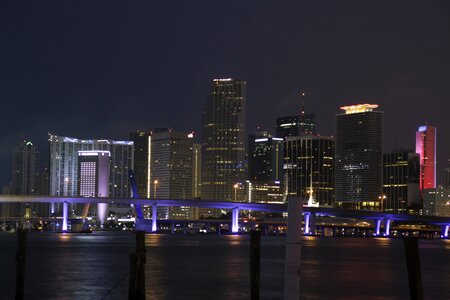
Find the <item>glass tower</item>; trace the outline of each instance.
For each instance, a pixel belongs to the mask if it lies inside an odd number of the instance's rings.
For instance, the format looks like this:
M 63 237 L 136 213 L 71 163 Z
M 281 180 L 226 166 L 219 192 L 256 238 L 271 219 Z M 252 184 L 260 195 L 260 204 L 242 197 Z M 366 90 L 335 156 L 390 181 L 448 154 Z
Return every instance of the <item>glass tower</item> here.
M 383 112 L 374 110 L 379 105 L 371 104 L 359 104 L 355 105 L 340 107 L 345 112 L 336 116 L 337 123 L 335 161 L 335 201 L 346 207 L 356 209 L 379 209 L 382 195 L 382 170 L 383 166 L 382 147 L 382 134 Z
M 436 188 L 436 127 L 428 125 L 418 127 L 416 134 L 416 153 L 418 153 L 420 157 L 420 188 L 421 194 L 424 189 Z
M 203 112 L 202 141 L 202 184 L 201 199 L 221 201 L 230 201 L 235 200 L 234 193 L 236 183 L 243 184 L 246 179 L 246 164 L 245 160 L 246 154 L 245 115 L 246 113 L 246 81 L 237 79 L 214 79 L 211 86 L 209 97 Z

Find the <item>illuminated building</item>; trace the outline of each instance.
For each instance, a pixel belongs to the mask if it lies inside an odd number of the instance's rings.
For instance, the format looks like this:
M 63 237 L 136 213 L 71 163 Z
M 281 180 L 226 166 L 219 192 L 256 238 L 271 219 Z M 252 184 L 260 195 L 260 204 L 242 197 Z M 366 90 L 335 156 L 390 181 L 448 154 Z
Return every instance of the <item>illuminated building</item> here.
M 193 146 L 193 161 L 192 166 L 193 164 L 192 185 L 192 194 L 193 198 L 200 198 L 201 196 L 201 144 L 198 144 L 194 143 Z
M 118 198 L 130 198 L 130 190 L 128 180 L 128 171 L 133 165 L 133 141 L 118 141 L 102 139 L 100 140 L 85 140 L 49 134 L 50 152 L 50 196 L 74 196 L 78 195 L 78 151 L 97 150 L 109 151 L 111 153 L 110 162 L 110 170 L 109 197 Z
M 316 135 L 316 114 L 305 114 L 305 108 L 304 101 L 305 93 L 301 93 L 303 103 L 300 111 L 299 115 L 283 117 L 277 118 L 276 123 L 276 133 L 277 137 L 284 138 L 293 136 Z
M 29 141 L 24 141 L 13 150 L 12 180 L 9 193 L 15 195 L 39 195 L 39 149 Z M 2 211 L 1 215 L 4 217 L 15 217 L 34 216 L 33 211 L 38 212 L 40 207 L 48 204 L 30 204 L 10 203 L 1 204 Z
M 83 197 L 109 197 L 110 167 L 110 157 L 111 155 L 109 151 L 91 150 L 87 151 L 78 151 L 78 196 Z M 108 203 L 99 203 L 97 206 L 97 217 L 102 226 L 105 222 L 108 211 Z
M 149 166 L 149 137 L 152 133 L 148 132 L 137 131 L 130 134 L 130 139 L 134 144 L 134 158 L 133 171 L 138 189 L 138 193 L 140 198 L 150 198 L 149 194 L 149 174 L 148 170 Z
M 192 199 L 193 165 L 193 137 L 192 133 L 174 131 L 168 128 L 162 129 L 161 128 L 152 133 L 150 140 L 150 146 L 151 154 L 150 167 L 152 184 L 150 184 L 150 192 L 151 198 L 160 199 Z M 170 208 L 158 208 L 159 217 L 163 219 L 193 219 L 193 209 L 190 207 L 172 207 Z
M 359 104 L 355 105 L 340 107 L 345 113 L 336 115 L 337 123 L 335 161 L 335 201 L 344 207 L 358 209 L 379 209 L 381 200 L 379 197 L 382 195 L 382 174 L 383 168 L 382 145 L 382 134 L 383 112 L 374 110 L 379 106 L 372 104 Z
M 272 137 L 269 133 L 264 131 L 249 136 L 249 150 L 248 167 L 249 179 L 252 181 L 278 181 L 282 180 L 283 150 L 283 139 Z
M 416 151 L 420 156 L 420 189 L 421 193 L 424 189 L 436 188 L 436 127 L 428 125 L 418 127 L 416 134 Z
M 442 186 L 438 186 L 438 188 L 428 189 L 423 189 L 423 214 L 426 215 L 433 216 L 450 217 L 450 189 L 446 189 Z
M 201 198 L 206 200 L 227 201 L 234 201 L 234 186 L 237 182 L 243 184 L 246 179 L 246 165 L 245 161 L 246 153 L 245 117 L 246 107 L 246 83 L 244 80 L 232 79 L 214 79 L 211 86 L 210 94 L 203 113 L 202 130 L 202 185 Z
M 419 180 L 419 172 L 420 170 L 419 155 L 412 151 L 404 150 L 397 150 L 383 155 L 383 162 L 384 166 L 383 173 L 383 195 L 381 195 L 382 205 L 383 211 L 395 213 L 406 213 L 408 210 L 420 206 Z
M 334 201 L 333 167 L 334 155 L 334 141 L 332 137 L 318 136 L 303 136 L 299 137 L 289 137 L 286 139 L 285 160 L 284 166 L 286 174 L 286 179 L 288 186 L 288 195 L 294 196 L 301 195 L 308 206 L 332 206 Z
M 246 202 L 255 203 L 284 203 L 284 195 L 280 181 L 263 181 L 265 182 L 257 181 L 253 181 L 247 180 L 245 183 Z

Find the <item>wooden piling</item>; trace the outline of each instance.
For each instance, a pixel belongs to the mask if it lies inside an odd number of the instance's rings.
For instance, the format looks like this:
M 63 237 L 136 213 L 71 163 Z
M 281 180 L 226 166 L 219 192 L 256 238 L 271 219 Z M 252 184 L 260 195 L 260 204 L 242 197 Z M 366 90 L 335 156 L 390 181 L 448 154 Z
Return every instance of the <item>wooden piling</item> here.
M 261 244 L 260 231 L 252 230 L 250 233 L 250 268 L 251 290 L 251 300 L 260 300 L 260 252 Z
M 145 240 L 145 231 L 136 231 L 136 253 L 130 254 L 130 261 L 129 300 L 133 299 L 141 300 L 145 300 L 145 265 L 146 261 Z
M 419 254 L 418 239 L 414 237 L 403 238 L 405 248 L 407 268 L 409 281 L 410 299 L 413 300 L 423 300 L 423 290 L 421 274 Z
M 16 290 L 15 299 L 18 300 L 24 299 L 24 280 L 25 276 L 26 256 L 26 249 L 27 231 L 19 227 L 17 232 L 18 236 L 18 248 L 16 254 Z

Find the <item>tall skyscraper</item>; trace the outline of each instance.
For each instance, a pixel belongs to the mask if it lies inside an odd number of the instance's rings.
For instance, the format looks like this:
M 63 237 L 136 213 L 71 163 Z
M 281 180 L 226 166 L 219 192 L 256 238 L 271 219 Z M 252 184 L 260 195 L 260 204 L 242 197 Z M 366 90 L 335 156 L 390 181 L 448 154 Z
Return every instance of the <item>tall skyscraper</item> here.
M 420 157 L 420 190 L 422 193 L 424 189 L 429 189 L 436 188 L 436 127 L 428 125 L 424 125 L 419 127 L 416 133 L 416 153 L 418 153 Z
M 158 199 L 192 199 L 193 165 L 193 133 L 180 132 L 167 128 L 153 133 L 150 138 L 151 159 L 150 161 L 151 179 L 153 183 L 150 188 L 151 195 Z M 161 218 L 168 219 L 192 219 L 194 210 L 190 207 L 172 207 L 169 209 L 158 209 Z
M 130 198 L 130 190 L 128 180 L 128 171 L 133 165 L 133 141 L 95 140 L 84 140 L 49 134 L 50 150 L 50 196 L 78 196 L 78 151 L 97 150 L 109 151 L 111 153 L 110 162 L 110 173 L 109 196 L 115 198 Z
M 254 134 L 249 135 L 249 142 L 248 140 L 249 147 L 248 166 L 249 180 L 253 182 L 256 181 L 264 182 L 271 181 L 282 181 L 283 151 L 283 139 L 273 137 L 266 131 L 261 131 Z
M 247 177 L 245 157 L 246 157 L 246 140 L 245 125 L 246 103 L 246 82 L 243 80 L 228 78 L 230 79 L 214 79 L 211 86 L 210 94 L 203 113 L 202 144 L 202 190 L 201 195 L 202 199 L 222 201 L 232 201 L 234 198 L 234 187 L 238 182 L 243 184 Z
M 383 112 L 374 110 L 379 105 L 371 104 L 360 104 L 341 107 L 345 113 L 336 115 L 337 123 L 335 161 L 335 201 L 345 207 L 360 209 L 380 209 L 382 190 L 382 170 L 383 166 L 382 147 L 382 134 Z
M 111 155 L 109 151 L 92 150 L 88 151 L 78 151 L 79 158 L 78 161 L 78 196 L 85 197 L 109 197 L 110 167 L 110 157 Z M 108 203 L 97 203 L 97 217 L 102 226 L 105 222 L 108 211 Z
M 419 185 L 419 176 L 420 170 L 419 155 L 410 150 L 398 150 L 383 155 L 383 162 L 384 166 L 383 177 L 383 194 L 380 199 L 382 199 L 382 205 L 383 211 L 394 213 L 405 213 L 409 210 L 419 206 L 420 202 Z
M 35 195 L 39 194 L 39 149 L 29 141 L 25 140 L 13 150 L 12 180 L 10 193 L 16 195 Z M 31 204 L 11 203 L 2 204 L 2 215 L 6 217 L 30 217 L 35 211 L 36 213 L 46 204 Z
M 16 195 L 33 195 L 37 194 L 38 190 L 39 180 L 39 156 L 40 154 L 38 148 L 29 141 L 24 141 L 20 145 L 16 147 L 13 153 L 13 163 L 12 186 L 12 193 Z
M 138 190 L 138 193 L 141 198 L 150 198 L 150 193 L 149 170 L 149 136 L 152 134 L 149 132 L 138 131 L 136 132 L 130 133 L 130 139 L 134 144 L 134 161 L 133 170 L 135 177 Z
M 195 198 L 200 198 L 201 196 L 201 144 L 194 143 L 193 146 L 193 158 L 192 156 L 193 162 L 192 164 L 193 168 L 193 172 L 192 177 L 193 181 L 192 186 L 192 197 Z
M 303 136 L 299 137 L 288 137 L 286 141 L 285 158 L 286 178 L 288 186 L 288 195 L 294 196 L 299 195 L 303 197 L 309 206 L 332 206 L 334 201 L 333 165 L 334 155 L 334 141 L 332 137 L 318 136 Z
M 299 114 L 294 116 L 289 116 L 285 117 L 277 118 L 276 123 L 276 133 L 277 137 L 281 138 L 285 138 L 295 136 L 316 135 L 316 115 L 311 113 L 306 115 L 305 111 L 305 104 L 304 99 L 306 94 L 303 92 L 301 93 L 302 101 L 302 105 Z

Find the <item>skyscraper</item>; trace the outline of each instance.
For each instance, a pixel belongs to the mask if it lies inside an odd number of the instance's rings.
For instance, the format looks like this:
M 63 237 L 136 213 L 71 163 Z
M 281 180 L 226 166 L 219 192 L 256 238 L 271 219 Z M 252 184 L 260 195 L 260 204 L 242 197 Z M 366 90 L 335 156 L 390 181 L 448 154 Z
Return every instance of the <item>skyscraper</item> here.
M 283 151 L 283 139 L 272 137 L 267 131 L 261 131 L 249 136 L 249 150 L 248 165 L 249 181 L 255 181 L 265 182 L 270 181 L 282 181 Z
M 382 147 L 382 134 L 383 112 L 374 110 L 379 105 L 371 104 L 359 104 L 341 107 L 345 113 L 336 115 L 337 123 L 335 161 L 335 201 L 343 206 L 358 209 L 380 209 L 382 190 L 382 170 L 383 166 Z
M 37 194 L 39 182 L 39 152 L 38 148 L 29 141 L 24 141 L 20 145 L 16 147 L 13 153 L 13 163 L 12 186 L 12 194 L 19 195 L 33 195 Z
M 39 194 L 39 149 L 29 141 L 25 140 L 13 150 L 13 168 L 12 175 L 11 194 L 18 195 L 35 195 Z M 31 204 L 10 203 L 6 204 L 2 204 L 3 216 L 20 217 L 35 215 L 40 211 L 40 208 L 45 206 L 45 204 Z
M 383 162 L 384 166 L 383 177 L 383 188 L 382 203 L 382 207 L 384 211 L 394 213 L 406 213 L 411 208 L 417 207 L 420 203 L 419 190 L 419 174 L 420 170 L 419 155 L 410 150 L 398 150 L 383 155 Z
M 245 163 L 246 149 L 245 119 L 246 105 L 246 82 L 243 80 L 227 78 L 229 79 L 214 79 L 211 86 L 210 94 L 203 113 L 202 144 L 202 190 L 201 195 L 202 199 L 222 201 L 232 201 L 234 193 L 234 185 L 238 183 L 243 183 L 246 179 L 246 167 Z
M 133 170 L 135 177 L 138 190 L 138 193 L 141 198 L 150 198 L 150 194 L 149 188 L 150 184 L 149 179 L 149 136 L 152 134 L 149 132 L 138 131 L 136 132 L 130 133 L 130 139 L 134 144 L 134 161 Z
M 302 101 L 302 105 L 299 114 L 294 116 L 289 116 L 285 117 L 277 118 L 276 123 L 276 133 L 277 137 L 281 138 L 285 138 L 295 136 L 316 135 L 316 115 L 311 113 L 306 115 L 305 111 L 305 104 L 304 99 L 306 94 L 303 92 L 301 93 Z
M 110 167 L 110 157 L 111 155 L 109 151 L 92 150 L 88 151 L 78 151 L 79 158 L 78 161 L 78 195 L 82 197 L 109 197 Z M 105 222 L 108 211 L 108 203 L 97 203 L 97 217 L 102 226 Z M 87 203 L 87 208 L 89 207 Z
M 334 155 L 334 141 L 332 137 L 318 136 L 303 136 L 299 137 L 289 137 L 286 139 L 285 160 L 286 176 L 288 187 L 288 194 L 293 196 L 300 195 L 307 201 L 309 206 L 332 206 L 334 201 L 333 165 Z
M 159 130 L 151 135 L 150 140 L 151 159 L 150 163 L 151 179 L 153 183 L 150 187 L 150 194 L 157 199 L 192 199 L 193 165 L 193 133 L 175 131 L 167 127 L 165 130 Z M 171 207 L 169 210 L 165 209 L 158 209 L 161 218 L 168 219 L 192 219 L 194 210 L 190 207 Z
M 74 196 L 78 195 L 78 152 L 89 150 L 102 150 L 111 152 L 110 173 L 109 196 L 115 198 L 130 198 L 130 190 L 128 180 L 128 171 L 133 165 L 133 141 L 119 141 L 100 139 L 102 140 L 84 140 L 49 134 L 50 150 L 50 196 Z
M 428 125 L 424 125 L 419 127 L 416 133 L 416 153 L 418 153 L 420 157 L 420 188 L 421 194 L 424 189 L 429 189 L 436 188 L 436 127 Z

